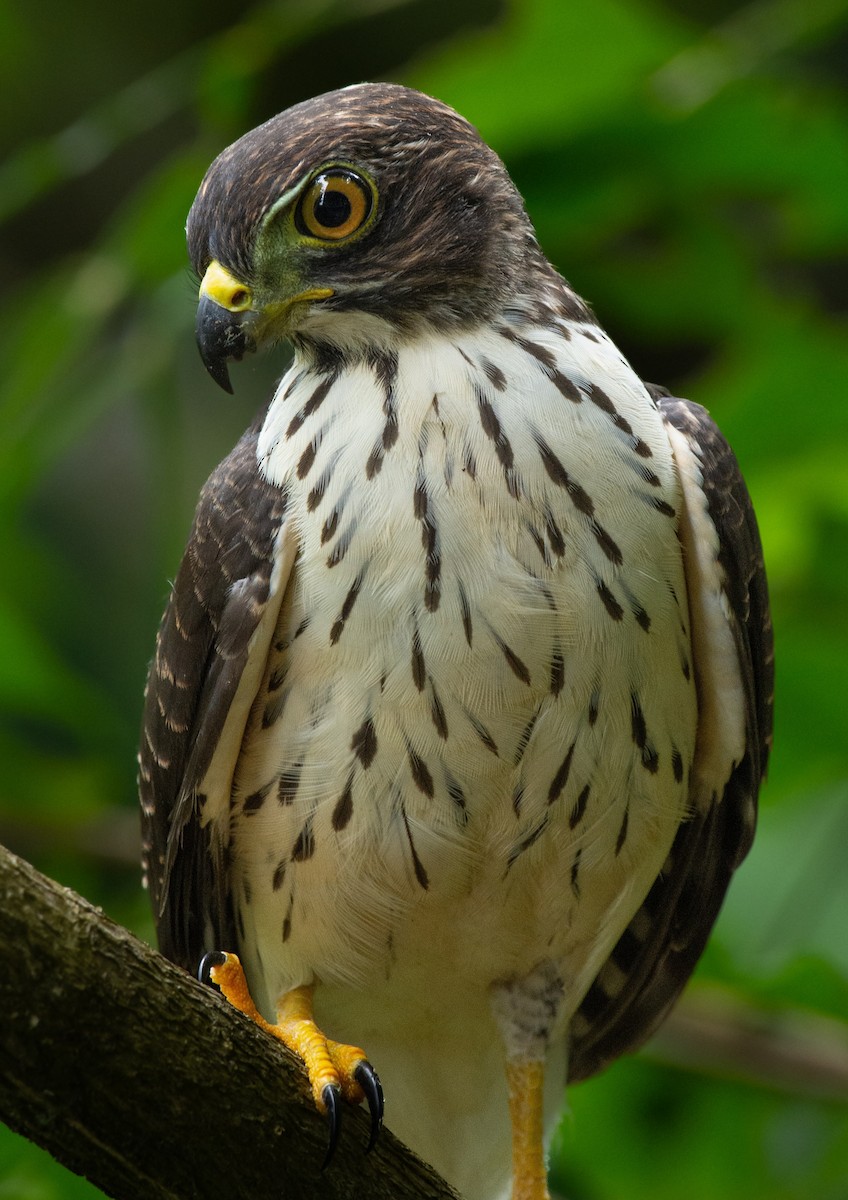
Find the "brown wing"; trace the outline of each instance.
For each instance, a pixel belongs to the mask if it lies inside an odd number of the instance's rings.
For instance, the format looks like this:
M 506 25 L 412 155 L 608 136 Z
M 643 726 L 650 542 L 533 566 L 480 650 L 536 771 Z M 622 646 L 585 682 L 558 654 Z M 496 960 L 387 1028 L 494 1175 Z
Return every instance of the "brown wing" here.
M 744 694 L 746 737 L 745 752 L 722 787 L 681 827 L 664 869 L 586 995 L 572 1023 L 569 1072 L 571 1082 L 588 1078 L 623 1053 L 639 1047 L 661 1022 L 686 983 L 703 950 L 734 871 L 750 848 L 755 822 L 758 790 L 765 774 L 772 734 L 773 666 L 772 632 L 762 551 L 752 504 L 735 456 L 708 413 L 699 406 L 653 391 L 665 422 L 684 436 L 700 465 L 702 498 L 718 539 L 717 561 L 721 571 Z M 696 680 L 700 672 L 696 656 Z
M 202 490 L 190 538 L 160 628 L 146 687 L 139 766 L 144 871 L 151 894 L 161 952 L 192 971 L 205 949 L 233 947 L 232 915 L 227 886 L 226 812 L 211 820 L 203 789 L 225 740 L 225 763 L 214 765 L 219 780 L 233 771 L 249 704 L 249 665 L 267 652 L 267 640 L 258 635 L 274 625 L 285 580 L 272 589 L 272 577 L 285 515 L 285 495 L 262 478 L 255 459 L 259 423 L 251 428 L 208 480 Z

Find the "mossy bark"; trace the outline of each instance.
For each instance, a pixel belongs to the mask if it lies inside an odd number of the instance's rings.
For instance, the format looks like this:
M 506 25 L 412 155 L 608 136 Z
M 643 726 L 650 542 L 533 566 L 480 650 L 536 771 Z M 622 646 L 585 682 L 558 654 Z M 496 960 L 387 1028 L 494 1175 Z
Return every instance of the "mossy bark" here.
M 301 1064 L 222 1000 L 68 889 L 60 887 L 0 846 L 0 1118 L 117 1200 L 190 1200 L 222 1195 L 232 1200 L 455 1200 L 456 1194 L 385 1129 L 373 1153 L 365 1155 L 369 1124 L 366 1112 L 346 1110 L 341 1142 L 331 1167 L 321 1173 L 326 1137 L 323 1121 L 312 1104 Z

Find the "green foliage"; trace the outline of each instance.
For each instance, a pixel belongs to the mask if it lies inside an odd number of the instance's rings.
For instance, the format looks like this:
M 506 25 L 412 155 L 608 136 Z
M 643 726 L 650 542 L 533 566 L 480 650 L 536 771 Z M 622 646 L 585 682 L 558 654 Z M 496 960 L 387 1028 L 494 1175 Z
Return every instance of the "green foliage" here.
M 770 576 L 779 654 L 776 746 L 758 841 L 734 888 L 693 988 L 717 982 L 762 1010 L 798 1009 L 844 1020 L 848 1009 L 848 751 L 844 681 L 848 672 L 848 337 L 848 102 L 844 64 L 847 0 L 569 0 L 470 0 L 464 6 L 442 0 L 279 0 L 246 7 L 148 4 L 129 38 L 121 7 L 65 6 L 49 0 L 36 11 L 0 7 L 0 49 L 7 106 L 0 133 L 10 156 L 0 171 L 0 216 L 5 228 L 0 410 L 0 755 L 0 838 L 149 937 L 151 927 L 135 874 L 134 751 L 146 662 L 200 483 L 251 417 L 284 364 L 258 360 L 236 369 L 237 401 L 226 399 L 205 377 L 192 344 L 193 291 L 181 236 L 186 212 L 207 162 L 233 137 L 300 98 L 362 78 L 392 78 L 421 87 L 459 107 L 507 161 L 549 255 L 585 297 L 641 373 L 709 406 L 732 440 L 757 502 Z M 841 1200 L 848 1192 L 848 1142 L 843 1112 L 827 1100 L 660 1066 L 648 1052 L 575 1090 L 555 1150 L 552 1179 L 573 1200 L 626 1197 L 771 1200 Z M 98 1194 L 0 1128 L 0 1199 L 37 1200 Z

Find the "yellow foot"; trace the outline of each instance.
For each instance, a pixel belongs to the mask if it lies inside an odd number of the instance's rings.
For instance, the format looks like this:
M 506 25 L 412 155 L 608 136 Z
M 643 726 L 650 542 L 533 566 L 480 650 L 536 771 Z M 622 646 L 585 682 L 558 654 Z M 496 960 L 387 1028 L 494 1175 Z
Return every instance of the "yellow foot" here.
M 547 1184 L 544 1156 L 543 1115 L 543 1095 L 544 1063 L 537 1061 L 520 1061 L 512 1060 L 507 1062 L 507 1075 L 512 1138 L 513 1180 L 512 1200 L 550 1200 Z
M 336 1147 L 341 1126 L 340 1098 L 351 1104 L 358 1104 L 366 1099 L 371 1115 L 371 1129 L 368 1150 L 372 1148 L 380 1131 L 383 1113 L 383 1096 L 379 1078 L 361 1049 L 329 1040 L 318 1028 L 313 1019 L 313 985 L 297 987 L 282 996 L 277 1009 L 277 1024 L 271 1024 L 262 1017 L 251 998 L 246 979 L 238 957 L 234 953 L 214 952 L 206 955 L 200 965 L 199 976 L 202 982 L 210 979 L 218 986 L 227 1000 L 269 1034 L 282 1042 L 303 1061 L 307 1071 L 316 1106 L 327 1117 L 329 1133 L 328 1149 L 323 1166 L 328 1166 Z

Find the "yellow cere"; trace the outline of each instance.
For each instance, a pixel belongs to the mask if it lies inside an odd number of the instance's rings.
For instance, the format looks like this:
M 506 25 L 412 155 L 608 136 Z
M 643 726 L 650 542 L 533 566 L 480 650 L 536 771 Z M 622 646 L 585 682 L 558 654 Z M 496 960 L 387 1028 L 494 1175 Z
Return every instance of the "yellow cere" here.
M 199 289 L 200 297 L 207 297 L 230 312 L 241 312 L 250 309 L 253 301 L 251 290 L 233 275 L 229 270 L 216 260 L 212 260 L 205 273 Z

